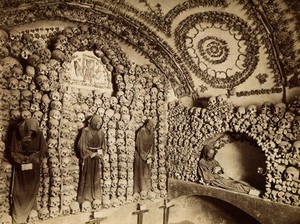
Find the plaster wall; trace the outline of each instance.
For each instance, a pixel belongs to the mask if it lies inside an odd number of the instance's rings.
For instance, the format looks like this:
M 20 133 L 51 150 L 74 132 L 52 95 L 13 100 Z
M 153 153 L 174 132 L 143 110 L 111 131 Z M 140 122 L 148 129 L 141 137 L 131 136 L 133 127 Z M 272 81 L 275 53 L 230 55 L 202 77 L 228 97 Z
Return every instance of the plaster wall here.
M 262 151 L 259 147 L 254 145 L 247 141 L 241 142 L 243 141 L 235 141 L 227 144 L 219 150 L 216 156 L 216 159 L 224 169 L 225 174 L 226 174 L 234 179 L 245 181 L 255 187 L 259 189 L 264 189 L 265 178 L 261 175 L 257 173 L 257 168 L 261 167 L 265 169 L 265 160 L 264 155 Z

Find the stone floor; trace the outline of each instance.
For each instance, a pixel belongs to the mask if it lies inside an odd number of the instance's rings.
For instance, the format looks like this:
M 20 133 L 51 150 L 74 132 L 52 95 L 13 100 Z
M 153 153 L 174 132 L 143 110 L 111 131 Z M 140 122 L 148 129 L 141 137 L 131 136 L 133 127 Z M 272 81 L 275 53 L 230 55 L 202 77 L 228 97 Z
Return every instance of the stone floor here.
M 99 217 L 108 217 L 99 223 L 104 224 L 137 224 L 137 215 L 132 213 L 137 210 L 137 206 L 137 203 L 128 204 L 117 208 L 113 208 L 103 209 L 95 214 Z M 144 209 L 148 209 L 149 212 L 144 213 L 143 224 L 156 224 L 163 223 L 163 208 L 158 208 L 164 204 L 163 199 L 159 199 L 154 201 L 147 201 L 143 202 L 145 207 Z M 50 219 L 43 221 L 39 221 L 36 223 L 41 224 L 77 224 L 88 223 L 93 215 L 92 213 L 81 213 L 77 215 L 71 215 L 62 217 L 58 217 L 54 219 Z

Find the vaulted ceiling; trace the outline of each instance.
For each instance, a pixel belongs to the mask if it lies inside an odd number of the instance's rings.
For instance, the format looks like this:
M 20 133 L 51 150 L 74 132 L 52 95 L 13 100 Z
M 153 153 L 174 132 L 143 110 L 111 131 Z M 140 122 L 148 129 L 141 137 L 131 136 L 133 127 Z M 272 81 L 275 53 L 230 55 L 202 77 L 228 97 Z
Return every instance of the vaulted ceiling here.
M 21 0 L 15 1 L 5 0 L 0 3 L 2 13 L 0 17 L 0 28 L 7 31 L 12 39 L 18 40 L 23 33 L 32 33 L 37 39 L 46 37 L 50 40 L 67 26 L 84 25 L 97 29 L 109 34 L 122 45 L 124 50 L 135 63 L 151 63 L 158 67 L 169 80 L 177 97 L 191 96 L 195 99 L 202 97 L 219 94 L 226 94 L 234 98 L 263 96 L 264 99 L 273 95 L 284 102 L 291 91 L 293 96 L 299 92 L 300 51 L 299 18 L 298 9 L 300 5 L 297 0 L 271 0 L 267 1 L 259 0 L 176 0 L 169 1 L 147 0 L 105 0 L 41 1 Z

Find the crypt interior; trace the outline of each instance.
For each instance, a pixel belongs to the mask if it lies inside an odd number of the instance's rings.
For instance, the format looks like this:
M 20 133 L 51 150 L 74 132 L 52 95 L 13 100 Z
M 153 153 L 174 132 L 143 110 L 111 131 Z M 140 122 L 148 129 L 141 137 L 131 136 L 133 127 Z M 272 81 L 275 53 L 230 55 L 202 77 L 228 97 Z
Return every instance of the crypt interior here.
M 28 207 L 20 198 L 19 207 L 29 209 L 25 222 L 36 223 L 167 224 L 231 224 L 274 223 L 295 224 L 300 222 L 300 4 L 297 0 L 41 0 L 0 0 L 0 173 L 0 223 L 19 223 L 14 218 L 17 203 L 16 192 L 22 187 L 15 158 L 12 154 L 14 145 L 20 145 L 14 137 L 22 122 L 34 118 L 45 142 L 45 151 L 38 163 L 36 206 Z M 103 136 L 103 146 L 96 162 L 100 197 L 93 200 L 78 201 L 79 188 L 86 165 L 85 158 L 81 158 L 80 138 L 91 125 L 93 117 L 100 117 Z M 151 159 L 149 163 L 147 158 L 147 175 L 141 177 L 149 184 L 136 192 L 136 159 L 138 142 L 150 144 L 142 135 L 152 120 L 156 122 L 151 133 Z M 206 174 L 212 163 L 222 170 Z M 33 167 L 22 167 L 21 173 L 30 172 Z M 207 159 L 209 150 L 214 152 L 214 160 Z M 31 179 L 25 179 L 25 183 L 35 182 Z

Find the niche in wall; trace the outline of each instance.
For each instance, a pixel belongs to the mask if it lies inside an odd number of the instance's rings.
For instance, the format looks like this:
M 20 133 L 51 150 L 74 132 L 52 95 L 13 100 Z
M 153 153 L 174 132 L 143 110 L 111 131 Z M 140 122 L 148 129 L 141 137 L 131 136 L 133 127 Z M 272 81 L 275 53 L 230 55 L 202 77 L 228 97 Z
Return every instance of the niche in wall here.
M 226 174 L 234 179 L 245 181 L 252 185 L 254 187 L 258 189 L 264 189 L 265 181 L 265 177 L 257 172 L 257 168 L 260 167 L 266 169 L 265 161 L 265 157 L 263 152 L 259 146 L 255 142 L 255 141 L 245 135 L 236 134 L 232 133 L 227 133 L 222 137 L 224 142 L 218 146 L 218 152 L 216 156 L 216 159 L 224 169 L 224 171 Z

